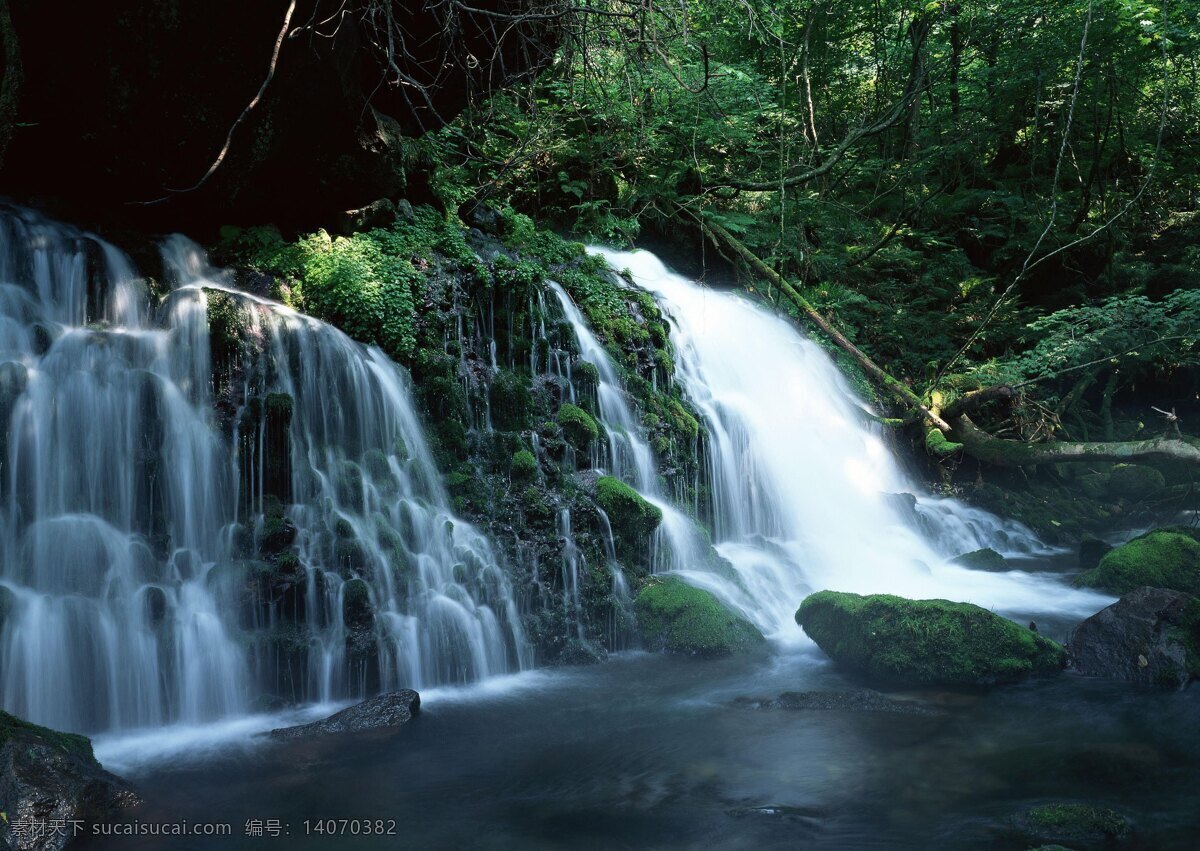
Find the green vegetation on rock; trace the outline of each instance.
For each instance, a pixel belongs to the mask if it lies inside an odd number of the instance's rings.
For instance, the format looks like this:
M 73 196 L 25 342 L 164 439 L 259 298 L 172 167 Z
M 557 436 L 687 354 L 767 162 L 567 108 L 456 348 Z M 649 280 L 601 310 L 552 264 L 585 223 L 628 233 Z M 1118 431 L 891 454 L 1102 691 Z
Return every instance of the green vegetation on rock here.
M 875 681 L 896 685 L 942 685 L 975 686 L 1014 681 L 1030 675 L 1054 673 L 1065 665 L 1066 655 L 1061 646 L 1026 628 L 975 605 L 941 600 L 912 600 L 890 595 L 862 595 L 824 590 L 806 597 L 795 616 L 799 625 L 835 663 Z
M 538 469 L 537 458 L 528 450 L 522 449 L 513 454 L 510 466 L 510 471 L 513 478 L 520 480 L 530 479 L 536 476 Z
M 1190 536 L 1176 531 L 1158 530 L 1134 539 L 1106 554 L 1097 566 L 1081 575 L 1076 584 L 1119 595 L 1144 586 L 1173 589 L 1194 594 L 1200 593 L 1200 543 Z
M 764 640 L 758 629 L 729 609 L 710 593 L 690 585 L 677 578 L 652 578 L 636 597 L 635 608 L 639 630 L 646 647 L 673 653 L 706 657 L 718 656 L 752 648 Z
M 581 408 L 571 403 L 563 403 L 557 413 L 556 419 L 569 443 L 578 450 L 582 451 L 587 449 L 599 436 L 599 428 L 594 418 Z
M 83 735 L 59 732 L 27 722 L 6 712 L 0 711 L 0 748 L 12 740 L 21 741 L 35 741 L 44 743 L 65 753 L 78 757 L 91 764 L 99 766 L 94 756 L 90 739 Z
M 1071 840 L 1099 840 L 1124 836 L 1128 831 L 1128 824 L 1125 818 L 1112 809 L 1085 804 L 1070 803 L 1039 806 L 1029 811 L 1025 817 L 1027 823 L 1037 833 L 1048 838 Z
M 662 511 L 656 506 L 648 502 L 629 485 L 615 477 L 603 476 L 596 481 L 595 500 L 608 517 L 618 553 L 631 566 L 645 560 L 644 555 L 648 550 L 648 537 L 662 521 Z

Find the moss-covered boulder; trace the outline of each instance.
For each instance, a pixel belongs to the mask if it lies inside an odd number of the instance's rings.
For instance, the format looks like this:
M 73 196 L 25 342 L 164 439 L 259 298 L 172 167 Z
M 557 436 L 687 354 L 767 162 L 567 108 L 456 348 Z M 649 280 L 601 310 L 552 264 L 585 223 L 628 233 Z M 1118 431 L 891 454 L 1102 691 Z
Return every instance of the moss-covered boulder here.
M 1106 842 L 1121 838 L 1128 834 L 1129 828 L 1127 820 L 1113 809 L 1081 803 L 1056 803 L 1036 807 L 1024 813 L 1019 822 L 1026 832 L 1040 841 L 1047 841 L 1092 844 Z
M 757 628 L 731 610 L 710 593 L 690 585 L 675 577 L 653 578 L 641 591 L 635 601 L 635 613 L 643 643 L 650 649 L 703 657 L 714 657 L 749 649 L 763 642 L 763 637 Z
M 1108 553 L 1097 566 L 1078 577 L 1076 584 L 1119 595 L 1141 587 L 1165 588 L 1200 595 L 1200 543 L 1189 535 L 1178 531 L 1158 530 L 1134 539 Z
M 514 453 L 510 462 L 510 472 L 513 479 L 519 481 L 527 481 L 536 477 L 538 469 L 537 459 L 528 449 L 521 449 Z
M 1161 472 L 1152 467 L 1130 464 L 1118 464 L 1112 468 L 1108 476 L 1107 491 L 1110 496 L 1131 501 L 1153 498 L 1166 488 L 1166 481 Z
M 595 501 L 609 519 L 618 556 L 632 565 L 646 560 L 648 552 L 648 538 L 662 521 L 662 511 L 656 506 L 648 502 L 629 485 L 614 477 L 602 476 L 597 479 L 595 490 Z
M 1009 569 L 1005 558 L 998 552 L 991 548 L 983 548 L 963 554 L 952 559 L 951 563 L 974 570 L 980 570 L 994 572 L 1001 572 Z
M 599 428 L 595 420 L 583 409 L 571 403 L 563 403 L 559 408 L 556 418 L 558 425 L 562 428 L 565 439 L 577 450 L 584 451 L 599 437 Z
M 867 596 L 826 590 L 807 597 L 796 614 L 796 620 L 824 652 L 840 665 L 874 681 L 894 685 L 943 685 L 976 686 L 1015 681 L 1033 674 L 1049 674 L 1062 669 L 1067 658 L 1062 647 L 1030 630 L 978 606 L 941 600 L 912 600 L 890 595 Z

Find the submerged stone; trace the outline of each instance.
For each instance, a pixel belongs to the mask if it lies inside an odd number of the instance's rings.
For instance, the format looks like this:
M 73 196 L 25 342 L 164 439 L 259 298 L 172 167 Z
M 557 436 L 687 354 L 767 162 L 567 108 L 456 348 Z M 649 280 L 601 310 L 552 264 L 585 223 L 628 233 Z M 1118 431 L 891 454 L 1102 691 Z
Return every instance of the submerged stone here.
M 1084 843 L 1106 842 L 1125 836 L 1129 830 L 1128 822 L 1122 815 L 1109 808 L 1079 803 L 1057 803 L 1036 807 L 1026 812 L 1019 821 L 1022 827 L 1041 841 Z
M 892 699 L 870 688 L 844 691 L 823 691 L 785 692 L 777 698 L 760 698 L 738 697 L 731 703 L 735 708 L 795 711 L 833 711 L 879 713 L 920 716 L 945 716 L 944 710 L 913 701 Z
M 635 609 L 639 630 L 643 641 L 648 648 L 673 653 L 706 657 L 726 655 L 733 652 L 747 650 L 763 642 L 764 638 L 757 628 L 723 604 L 711 593 L 687 584 L 674 577 L 651 580 L 636 598 Z
M 1033 674 L 1050 674 L 1062 669 L 1067 658 L 1062 647 L 1026 628 L 975 605 L 941 600 L 912 600 L 890 595 L 865 596 L 825 590 L 806 597 L 795 617 L 804 630 L 834 662 L 871 680 L 898 685 L 980 686 L 1015 681 Z
M 1117 602 L 1084 621 L 1071 637 L 1068 648 L 1074 667 L 1082 674 L 1118 679 L 1148 685 L 1156 685 L 1180 688 L 1194 677 L 1200 677 L 1200 599 L 1179 591 L 1149 587 L 1137 589 L 1124 596 Z
M 1114 594 L 1124 594 L 1142 587 L 1168 588 L 1193 594 L 1200 594 L 1200 543 L 1188 534 L 1173 530 L 1156 530 L 1128 542 L 1106 554 L 1097 566 L 1081 575 L 1076 581 L 1078 585 L 1095 588 Z
M 273 739 L 286 741 L 312 738 L 326 735 L 391 730 L 410 721 L 420 710 L 420 695 L 409 688 L 373 697 L 319 721 L 308 724 L 271 730 L 268 735 Z

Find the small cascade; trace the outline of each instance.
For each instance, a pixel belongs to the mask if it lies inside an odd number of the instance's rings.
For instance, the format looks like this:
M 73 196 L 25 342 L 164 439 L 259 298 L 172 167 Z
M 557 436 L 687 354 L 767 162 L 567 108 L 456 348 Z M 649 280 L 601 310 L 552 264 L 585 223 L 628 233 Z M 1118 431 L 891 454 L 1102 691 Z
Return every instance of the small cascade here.
M 594 458 L 595 466 L 625 481 L 662 512 L 663 518 L 655 537 L 651 554 L 652 569 L 656 572 L 693 567 L 709 560 L 708 548 L 693 521 L 670 501 L 662 491 L 656 460 L 613 362 L 566 291 L 556 282 L 547 282 L 556 297 L 577 341 L 581 358 L 596 368 L 596 394 L 598 418 L 607 433 L 607 458 Z M 563 368 L 565 377 L 570 380 L 570 364 Z
M 733 571 L 716 569 L 699 561 L 674 565 L 682 575 L 748 615 L 765 633 L 800 639 L 793 615 L 801 600 L 814 590 L 831 589 L 868 593 L 887 592 L 915 598 L 946 597 L 1011 611 L 1071 610 L 1083 614 L 1096 610 L 1097 595 L 1065 588 L 1051 578 L 1021 573 L 988 574 L 947 564 L 947 558 L 987 545 L 1011 555 L 1040 548 L 1030 531 L 954 501 L 920 497 L 905 512 L 896 496 L 916 490 L 863 414 L 863 406 L 826 353 L 787 322 L 738 294 L 710 290 L 671 272 L 649 251 L 625 252 L 593 248 L 616 270 L 629 270 L 635 283 L 653 294 L 672 323 L 678 378 L 707 430 L 707 469 L 715 547 Z
M 169 241 L 163 253 L 174 287 L 157 305 L 125 256 L 93 236 L 20 210 L 3 210 L 0 221 L 0 706 L 18 715 L 63 730 L 95 731 L 203 721 L 244 712 L 263 694 L 291 700 L 333 700 L 381 689 L 463 682 L 531 665 L 510 581 L 485 537 L 451 512 L 412 405 L 405 374 L 376 350 L 360 346 L 332 327 L 229 286 L 182 237 Z

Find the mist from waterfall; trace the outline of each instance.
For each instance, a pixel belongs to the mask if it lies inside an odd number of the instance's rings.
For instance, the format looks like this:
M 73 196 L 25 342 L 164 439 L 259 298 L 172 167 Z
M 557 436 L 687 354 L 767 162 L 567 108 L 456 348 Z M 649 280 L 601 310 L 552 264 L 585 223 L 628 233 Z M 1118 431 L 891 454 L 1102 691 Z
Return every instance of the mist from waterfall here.
M 830 589 L 866 593 L 893 593 L 912 598 L 945 597 L 1010 612 L 1094 612 L 1107 598 L 1068 588 L 1051 577 L 1015 570 L 1005 573 L 975 572 L 947 562 L 949 558 L 987 545 L 1014 557 L 1046 550 L 1028 529 L 951 499 L 921 495 L 908 513 L 897 494 L 918 493 L 920 488 L 904 473 L 829 355 L 785 321 L 737 293 L 711 290 L 672 272 L 648 251 L 625 252 L 596 248 L 616 271 L 629 270 L 635 284 L 654 294 L 671 323 L 678 379 L 702 419 L 708 436 L 706 465 L 712 500 L 712 537 L 718 553 L 733 566 L 736 576 L 700 565 L 679 570 L 684 579 L 712 591 L 753 620 L 765 632 L 787 640 L 802 637 L 792 617 L 801 600 L 812 591 Z

